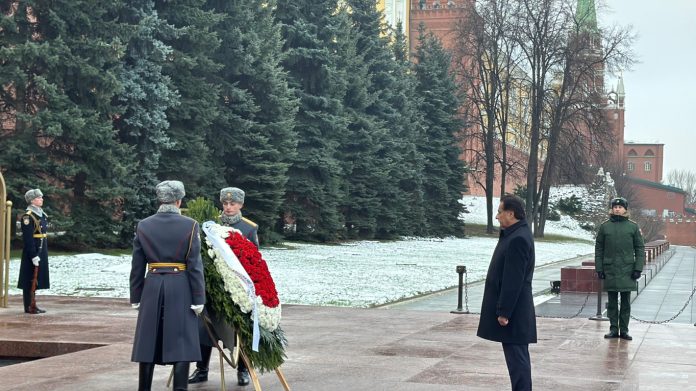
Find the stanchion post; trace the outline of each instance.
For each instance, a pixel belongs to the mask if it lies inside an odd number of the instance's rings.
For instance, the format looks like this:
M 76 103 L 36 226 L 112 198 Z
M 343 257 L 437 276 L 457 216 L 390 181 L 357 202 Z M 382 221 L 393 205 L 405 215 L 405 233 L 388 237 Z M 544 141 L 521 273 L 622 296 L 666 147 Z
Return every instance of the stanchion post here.
M 458 274 L 458 278 L 459 282 L 458 287 L 458 302 L 457 309 L 450 312 L 456 314 L 469 314 L 468 307 L 466 311 L 463 308 L 463 299 L 464 279 L 464 275 L 466 272 L 466 266 L 457 266 L 456 271 Z
M 609 318 L 602 315 L 603 311 L 602 306 L 602 298 L 603 284 L 603 280 L 599 278 L 599 285 L 597 295 L 597 312 L 595 316 L 588 318 L 591 320 L 603 321 L 607 321 L 610 319 Z

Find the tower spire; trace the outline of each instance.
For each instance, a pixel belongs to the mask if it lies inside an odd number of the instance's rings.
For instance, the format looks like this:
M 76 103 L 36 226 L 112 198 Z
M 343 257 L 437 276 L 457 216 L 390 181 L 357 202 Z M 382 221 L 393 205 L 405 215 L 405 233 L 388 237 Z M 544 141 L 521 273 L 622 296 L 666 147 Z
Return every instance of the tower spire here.
M 576 16 L 579 23 L 582 29 L 588 30 L 594 32 L 598 30 L 597 24 L 596 9 L 594 0 L 578 0 L 576 12 Z

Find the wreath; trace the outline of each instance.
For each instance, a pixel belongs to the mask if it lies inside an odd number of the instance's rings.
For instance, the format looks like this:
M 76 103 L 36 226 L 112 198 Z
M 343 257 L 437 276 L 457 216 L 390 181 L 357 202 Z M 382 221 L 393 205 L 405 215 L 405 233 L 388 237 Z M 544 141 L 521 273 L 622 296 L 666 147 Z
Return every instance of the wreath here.
M 274 282 L 269 272 L 267 264 L 254 244 L 243 236 L 239 230 L 207 221 L 204 225 L 205 239 L 201 242 L 201 247 L 206 286 L 207 306 L 221 318 L 235 327 L 240 335 L 242 347 L 256 369 L 262 372 L 274 370 L 281 365 L 286 357 L 285 350 L 287 343 L 284 333 L 279 324 L 281 317 L 281 305 Z M 239 270 L 237 264 L 230 266 L 223 253 L 227 253 L 224 248 L 220 248 L 221 243 L 229 247 L 236 258 L 244 271 Z M 257 318 L 258 350 L 253 349 L 255 326 L 253 321 Z

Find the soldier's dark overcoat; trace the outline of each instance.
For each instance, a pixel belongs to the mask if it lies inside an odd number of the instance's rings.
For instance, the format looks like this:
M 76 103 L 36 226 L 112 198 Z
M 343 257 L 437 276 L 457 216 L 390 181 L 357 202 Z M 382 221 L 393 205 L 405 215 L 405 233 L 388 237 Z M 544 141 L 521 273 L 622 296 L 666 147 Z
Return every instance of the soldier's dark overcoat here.
M 44 213 L 40 216 L 28 209 L 22 216 L 20 223 L 21 225 L 23 241 L 23 249 L 17 287 L 19 289 L 30 289 L 32 284 L 34 269 L 32 259 L 36 256 L 40 256 L 37 283 L 37 289 L 49 289 L 50 287 L 47 238 L 35 238 L 34 235 L 46 234 L 48 225 L 46 214 Z
M 482 338 L 503 343 L 516 344 L 537 343 L 536 320 L 532 289 L 532 282 L 535 264 L 535 253 L 532 233 L 525 219 L 523 219 L 505 229 L 501 230 L 499 241 L 494 251 L 485 282 L 484 293 L 478 330 L 477 335 Z M 499 315 L 508 318 L 509 322 L 507 326 L 501 326 L 497 319 Z
M 248 219 L 243 217 L 240 221 L 236 223 L 231 225 L 232 227 L 241 231 L 242 235 L 248 239 L 255 244 L 257 248 L 259 247 L 258 234 L 257 235 L 258 229 L 258 225 L 252 221 Z
M 595 246 L 595 265 L 596 271 L 606 273 L 603 287 L 604 291 L 638 291 L 637 282 L 631 278 L 632 271 L 642 271 L 645 261 L 644 241 L 640 230 L 637 224 L 626 216 L 612 215 L 609 220 L 601 224 L 597 234 Z
M 198 319 L 189 306 L 205 304 L 205 286 L 200 248 L 199 226 L 193 219 L 174 213 L 156 213 L 138 223 L 133 244 L 132 268 L 130 278 L 130 303 L 140 303 L 132 356 L 132 362 L 155 362 L 161 364 L 190 361 L 197 361 L 201 359 L 198 334 Z M 161 274 L 149 273 L 145 275 L 148 263 L 186 263 L 186 270 L 182 272 Z M 162 337 L 161 361 L 155 359 L 160 356 L 155 350 L 161 322 Z

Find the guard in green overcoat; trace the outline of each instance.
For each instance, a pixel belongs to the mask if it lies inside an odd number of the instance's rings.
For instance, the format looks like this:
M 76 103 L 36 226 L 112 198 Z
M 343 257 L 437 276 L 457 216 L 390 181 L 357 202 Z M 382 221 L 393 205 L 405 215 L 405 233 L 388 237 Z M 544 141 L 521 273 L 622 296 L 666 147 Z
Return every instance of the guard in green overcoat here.
M 608 292 L 608 299 L 607 314 L 610 320 L 610 331 L 604 338 L 621 338 L 627 340 L 633 340 L 628 331 L 631 305 L 630 300 L 631 291 L 637 291 L 637 285 L 636 280 L 640 278 L 645 260 L 644 241 L 638 224 L 628 218 L 628 203 L 625 198 L 617 197 L 612 200 L 610 218 L 601 225 L 597 234 L 595 248 L 595 268 L 599 278 L 604 280 L 604 290 Z M 621 302 L 619 311 L 618 298 L 620 292 Z

